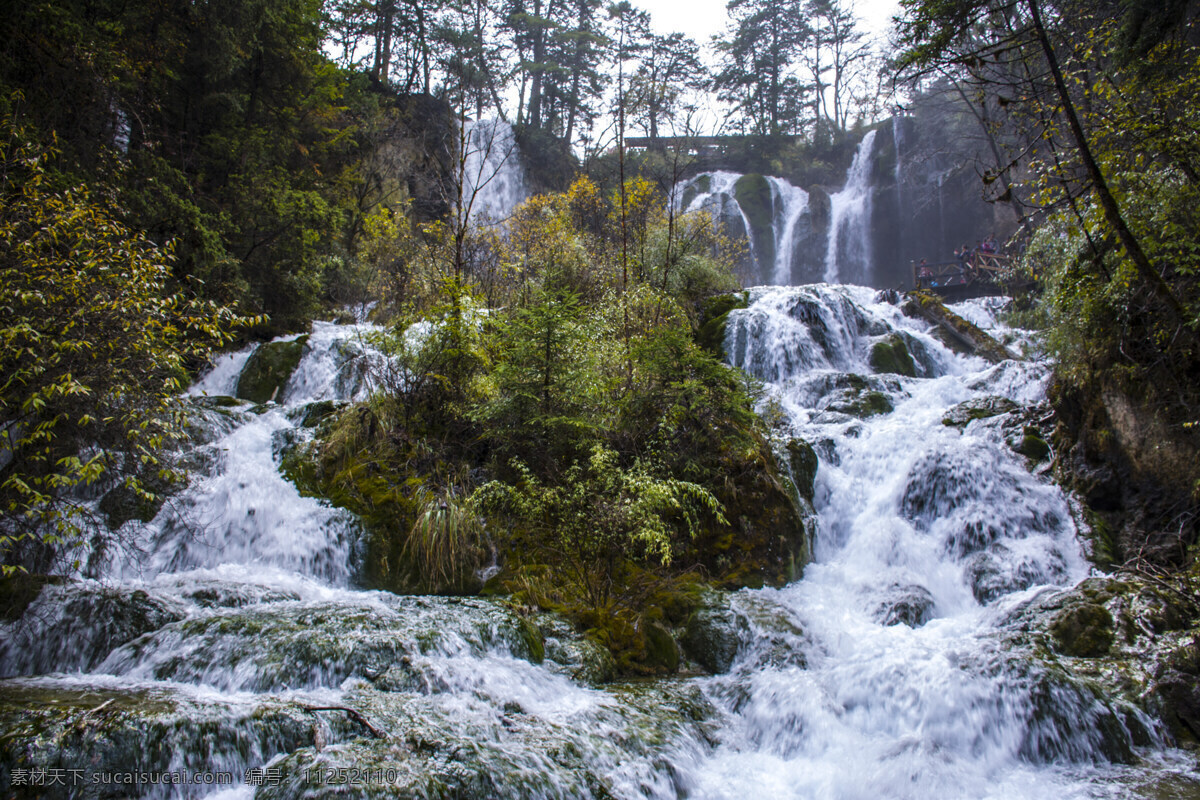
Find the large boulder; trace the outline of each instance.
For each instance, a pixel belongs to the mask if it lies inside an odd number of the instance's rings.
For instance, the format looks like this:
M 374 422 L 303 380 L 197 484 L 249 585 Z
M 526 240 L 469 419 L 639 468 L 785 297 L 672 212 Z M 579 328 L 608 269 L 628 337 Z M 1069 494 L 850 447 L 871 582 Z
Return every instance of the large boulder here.
M 299 364 L 309 337 L 304 335 L 289 341 L 277 341 L 265 343 L 259 346 L 250 357 L 240 375 L 235 393 L 238 398 L 261 404 L 274 399 L 283 391 L 289 379 Z

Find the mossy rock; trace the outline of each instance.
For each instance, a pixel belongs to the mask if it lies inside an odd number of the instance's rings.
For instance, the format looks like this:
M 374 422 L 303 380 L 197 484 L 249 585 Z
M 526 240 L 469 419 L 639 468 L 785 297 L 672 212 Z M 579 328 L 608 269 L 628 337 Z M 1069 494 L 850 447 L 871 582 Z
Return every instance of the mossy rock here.
M 877 373 L 896 374 L 911 377 L 917 376 L 914 362 L 903 337 L 898 334 L 891 334 L 885 339 L 874 344 L 871 349 L 869 359 L 870 366 Z
M 827 409 L 862 419 L 890 413 L 895 409 L 888 395 L 878 391 L 871 390 L 845 400 L 832 402 Z
M 902 309 L 907 316 L 923 318 L 930 322 L 969 351 L 992 363 L 998 363 L 1015 358 L 1002 344 L 989 334 L 950 310 L 938 297 L 929 292 L 916 291 L 908 293 Z
M 948 410 L 942 421 L 943 425 L 954 427 L 964 427 L 972 421 L 979 419 L 991 418 L 1017 410 L 1018 406 L 1010 400 L 1001 396 L 987 396 L 989 397 L 976 398 L 960 403 Z
M 518 633 L 522 640 L 528 655 L 528 660 L 537 664 L 542 663 L 545 657 L 545 638 L 539 627 L 532 621 L 524 617 L 519 617 L 517 621 L 518 627 Z
M 680 653 L 678 645 L 671 633 L 657 623 L 647 623 L 644 627 L 646 662 L 653 667 L 659 668 L 669 674 L 678 671 L 680 660 Z
M 1050 455 L 1050 447 L 1035 427 L 1025 427 L 1019 448 L 1020 453 L 1035 462 L 1042 462 L 1048 459 Z
M 734 185 L 734 193 L 735 199 L 749 223 L 751 230 L 747 232 L 749 238 L 753 241 L 755 254 L 758 262 L 755 266 L 773 265 L 775 260 L 773 195 L 770 184 L 762 174 L 744 174 Z
M 238 398 L 226 395 L 206 395 L 191 398 L 192 402 L 201 406 L 218 409 L 239 407 L 244 405 L 245 401 Z
M 749 637 L 749 627 L 745 617 L 736 613 L 729 603 L 728 595 L 721 593 L 710 593 L 702 606 L 696 610 L 688 621 L 682 641 L 688 656 L 709 671 L 718 674 L 728 672 L 735 660 L 744 639 Z
M 337 413 L 344 405 L 331 400 L 323 400 L 304 405 L 294 417 L 300 426 L 304 428 L 314 428 Z
M 284 342 L 267 342 L 258 347 L 250 357 L 242 371 L 237 384 L 236 397 L 262 405 L 275 398 L 284 387 L 301 360 L 309 335 L 303 335 L 293 340 Z
M 1095 657 L 1105 655 L 1111 647 L 1114 639 L 1114 621 L 1112 615 L 1104 606 L 1097 603 L 1078 603 L 1067 606 L 1059 613 L 1050 624 L 1049 629 L 1058 651 L 1065 655 L 1077 657 Z
M 812 445 L 802 439 L 794 438 L 788 441 L 786 447 L 788 454 L 792 480 L 802 498 L 810 502 L 814 500 L 815 480 L 819 464 L 819 459 Z
M 729 311 L 745 308 L 749 305 L 748 292 L 719 295 L 708 299 L 702 303 L 695 338 L 697 344 L 719 359 L 725 358 L 724 341 Z

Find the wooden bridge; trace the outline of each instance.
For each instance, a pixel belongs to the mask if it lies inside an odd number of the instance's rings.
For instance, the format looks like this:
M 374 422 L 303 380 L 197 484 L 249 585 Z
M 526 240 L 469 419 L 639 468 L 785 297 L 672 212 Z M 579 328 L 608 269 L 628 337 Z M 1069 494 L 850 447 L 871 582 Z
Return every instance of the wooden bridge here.
M 721 164 L 733 149 L 736 153 L 748 152 L 756 148 L 777 147 L 781 142 L 800 139 L 800 137 L 778 135 L 774 136 L 760 135 L 723 135 L 717 136 L 655 137 L 625 137 L 624 144 L 628 151 L 664 151 L 669 150 L 692 159 L 693 166 L 701 167 Z
M 947 299 L 957 300 L 1006 292 L 1015 287 L 1002 285 L 1002 276 L 1011 265 L 1011 258 L 977 249 L 961 259 L 930 264 L 923 261 L 919 264 L 912 264 L 914 289 L 931 291 Z

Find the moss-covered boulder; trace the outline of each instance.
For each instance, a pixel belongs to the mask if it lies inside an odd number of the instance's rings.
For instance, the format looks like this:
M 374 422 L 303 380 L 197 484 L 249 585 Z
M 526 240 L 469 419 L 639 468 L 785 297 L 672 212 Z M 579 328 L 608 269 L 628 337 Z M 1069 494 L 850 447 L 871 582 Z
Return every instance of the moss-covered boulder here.
M 748 292 L 718 295 L 702 302 L 695 332 L 696 343 L 719 359 L 725 359 L 724 344 L 726 328 L 729 312 L 735 309 L 748 308 Z
M 1026 426 L 1023 430 L 1017 451 L 1033 462 L 1042 462 L 1049 458 L 1051 451 L 1050 447 L 1036 427 Z
M 962 428 L 974 420 L 989 418 L 1016 411 L 1019 407 L 1010 400 L 1001 396 L 986 396 L 965 401 L 949 409 L 943 418 L 942 423 L 947 426 Z
M 876 373 L 882 373 L 902 375 L 909 377 L 916 377 L 916 368 L 904 338 L 898 334 L 891 334 L 884 339 L 873 344 L 870 351 L 869 364 Z
M 108 587 L 89 582 L 48 583 L 28 606 L 23 616 L 0 642 L 0 676 L 28 675 L 52 672 L 94 669 L 119 647 L 141 636 L 183 619 L 187 613 L 186 605 L 176 600 L 129 587 Z
M 645 624 L 644 634 L 646 643 L 646 661 L 650 664 L 669 674 L 677 671 L 680 663 L 680 652 L 679 647 L 671 633 L 662 626 L 656 623 Z
M 861 391 L 854 391 L 844 392 L 842 396 L 836 397 L 826 406 L 826 410 L 837 412 L 861 419 L 891 413 L 894 409 L 893 403 L 887 394 L 873 390 Z
M 256 403 L 262 404 L 274 399 L 284 388 L 299 363 L 308 340 L 308 335 L 303 335 L 295 339 L 288 341 L 267 342 L 259 346 L 250 357 L 240 375 L 235 393 L 236 397 Z
M 735 200 L 751 226 L 748 235 L 752 242 L 758 270 L 769 270 L 775 259 L 774 216 L 773 191 L 770 184 L 762 174 L 750 173 L 739 178 L 734 185 Z M 762 275 L 762 279 L 767 279 L 770 275 Z
M 1080 657 L 1094 657 L 1104 655 L 1112 645 L 1114 636 L 1114 622 L 1111 613 L 1100 603 L 1079 603 L 1069 605 L 1060 612 L 1050 624 L 1049 629 L 1058 650 L 1065 655 Z

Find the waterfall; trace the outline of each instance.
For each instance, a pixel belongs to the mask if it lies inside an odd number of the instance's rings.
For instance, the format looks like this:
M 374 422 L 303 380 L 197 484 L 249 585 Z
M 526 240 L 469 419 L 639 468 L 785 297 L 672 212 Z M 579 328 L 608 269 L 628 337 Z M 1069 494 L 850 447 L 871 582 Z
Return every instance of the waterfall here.
M 740 173 L 725 171 L 715 171 L 700 174 L 675 187 L 672 193 L 671 201 L 676 210 L 681 210 L 685 213 L 702 210 L 710 213 L 715 221 L 739 220 L 747 238 L 751 261 L 757 268 L 758 262 L 751 223 L 736 199 L 735 188 L 736 182 L 744 176 Z M 690 191 L 695 191 L 695 195 L 688 200 L 687 196 Z
M 499 119 L 466 122 L 464 131 L 465 153 L 462 181 L 463 185 L 463 202 L 470 205 L 471 220 L 497 222 L 505 219 L 528 195 L 518 146 L 511 125 Z
M 120 530 L 145 552 L 108 581 L 75 580 L 45 585 L 24 614 L 34 627 L 0 619 L 0 789 L 18 796 L 76 797 L 80 784 L 114 772 L 192 776 L 189 783 L 122 786 L 119 796 L 232 799 L 341 796 L 358 779 L 361 796 L 721 800 L 757 795 L 786 800 L 924 800 L 935 797 L 1025 800 L 1196 795 L 1200 782 L 1192 755 L 1167 749 L 1155 724 L 1129 706 L 1105 696 L 1025 637 L 1033 611 L 1088 575 L 1066 496 L 1012 450 L 1032 407 L 1044 400 L 1050 367 L 1036 361 L 989 363 L 948 350 L 928 327 L 860 287 L 814 286 L 752 288 L 749 307 L 729 312 L 725 347 L 731 361 L 763 384 L 762 406 L 780 443 L 809 442 L 816 459 L 814 563 L 790 586 L 713 595 L 710 617 L 695 613 L 679 637 L 728 649 L 729 663 L 714 675 L 604 684 L 606 653 L 563 618 L 483 597 L 399 596 L 354 588 L 362 531 L 352 515 L 301 494 L 280 472 L 289 449 L 311 436 L 314 414 L 363 397 L 390 363 L 372 346 L 373 326 L 314 323 L 297 366 L 270 404 L 255 405 L 230 398 L 254 348 L 225 357 L 191 389 L 195 445 L 184 454 L 197 475 L 149 524 L 131 520 Z M 991 300 L 958 304 L 957 313 L 1022 345 L 1024 333 L 1002 329 Z M 878 346 L 901 344 L 911 360 L 903 376 L 873 370 Z M 1016 411 L 946 425 L 960 403 L 1000 402 Z M 22 795 L 17 776 L 34 769 L 59 771 L 67 782 Z M 408 332 L 417 347 L 426 328 Z
M 772 275 L 774 284 L 787 285 L 792 284 L 793 253 L 795 245 L 796 227 L 800 219 L 808 210 L 808 194 L 802 189 L 794 186 L 785 180 L 777 177 L 767 177 L 772 189 L 773 213 L 773 228 L 775 243 L 775 263 Z
M 824 278 L 826 282 L 850 281 L 870 285 L 873 274 L 871 243 L 871 157 L 876 131 L 868 131 L 860 143 L 847 173 L 845 187 L 831 197 L 831 217 L 826 249 Z
M 797 224 L 808 212 L 809 193 L 779 177 L 765 176 L 770 192 L 774 261 L 770 264 L 762 263 L 763 257 L 757 250 L 750 220 L 736 199 L 736 183 L 745 176 L 737 172 L 715 171 L 700 174 L 676 186 L 672 192 L 671 201 L 675 209 L 686 212 L 705 210 L 711 213 L 715 220 L 739 220 L 746 233 L 751 259 L 759 275 L 777 284 L 786 285 L 791 283 Z
M 675 187 L 671 201 L 678 210 L 689 211 L 703 208 L 712 212 L 716 219 L 739 219 L 746 233 L 755 270 L 763 281 L 781 285 L 790 285 L 797 270 L 797 246 L 800 239 L 812 243 L 811 225 L 800 235 L 801 221 L 811 218 L 808 192 L 780 177 L 764 176 L 770 190 L 771 232 L 774 248 L 772 263 L 765 263 L 767 256 L 758 252 L 750 219 L 738 203 L 735 187 L 744 176 L 736 172 L 718 171 L 700 174 Z M 869 285 L 875 279 L 872 246 L 872 210 L 871 159 L 876 132 L 872 130 L 864 136 L 847 171 L 844 188 L 830 196 L 830 218 L 828 230 L 824 232 L 825 243 L 823 277 L 827 282 L 834 283 L 845 280 Z M 819 256 L 809 255 L 813 267 L 820 269 Z
M 732 798 L 763 791 L 780 798 L 1027 798 L 1091 796 L 1085 769 L 1068 778 L 1057 772 L 1053 762 L 1103 762 L 1109 725 L 1123 732 L 1122 711 L 1096 700 L 1088 686 L 1072 682 L 1003 645 L 1006 620 L 1023 603 L 1085 578 L 1089 569 L 1079 550 L 1067 500 L 1059 489 L 1031 472 L 1005 439 L 1010 435 L 1001 419 L 977 420 L 961 429 L 942 423 L 951 407 L 998 394 L 1019 405 L 1041 401 L 1049 371 L 1044 364 L 1007 362 L 997 366 L 949 352 L 920 324 L 862 287 L 821 286 L 752 289 L 750 307 L 730 313 L 725 347 L 733 362 L 764 382 L 768 405 L 784 415 L 786 434 L 813 443 L 819 461 L 814 502 L 819 519 L 814 562 L 802 580 L 783 589 L 745 593 L 742 612 L 755 621 L 728 675 L 712 679 L 705 690 L 731 716 L 717 749 L 696 767 L 691 796 Z M 876 343 L 905 341 L 916 377 L 872 374 L 871 355 Z M 963 314 L 995 327 L 984 305 L 963 305 Z

